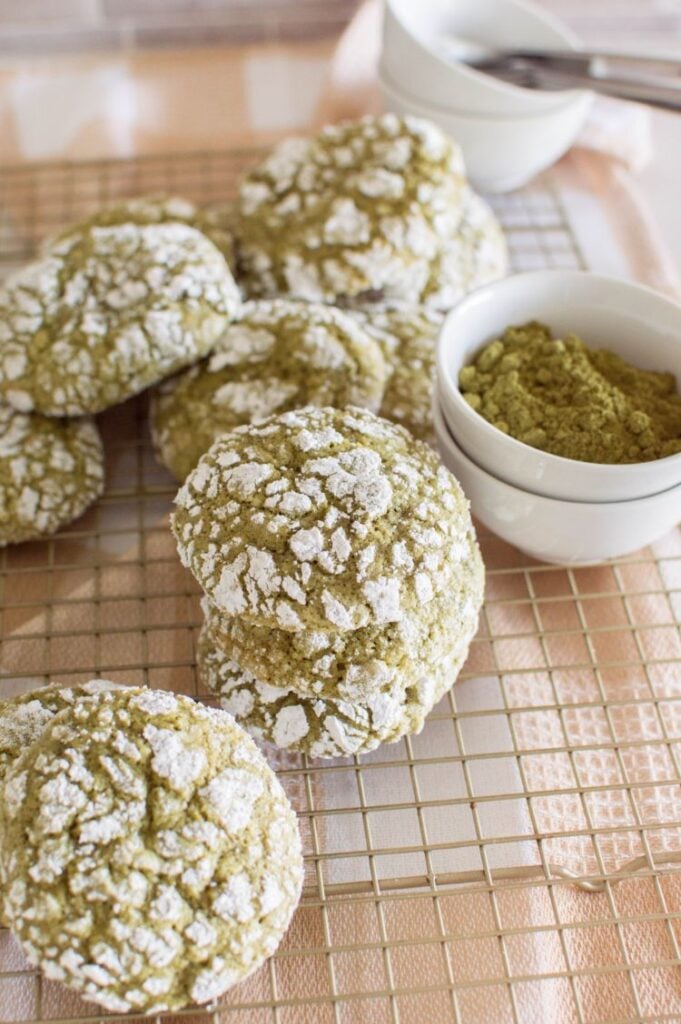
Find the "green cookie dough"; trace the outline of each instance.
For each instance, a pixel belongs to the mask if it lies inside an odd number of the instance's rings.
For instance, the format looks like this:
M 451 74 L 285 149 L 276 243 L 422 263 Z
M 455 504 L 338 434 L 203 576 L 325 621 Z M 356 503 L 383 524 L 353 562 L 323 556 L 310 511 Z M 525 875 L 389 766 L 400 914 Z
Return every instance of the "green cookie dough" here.
M 116 404 L 206 355 L 240 307 L 240 295 L 223 256 L 203 234 L 185 224 L 175 222 L 142 225 L 126 224 L 86 228 L 57 242 L 44 256 L 7 279 L 0 291 L 0 396 L 17 410 L 59 416 L 96 412 Z
M 281 299 L 245 304 L 238 321 L 231 324 L 216 344 L 208 360 L 161 384 L 153 395 L 151 407 L 151 430 L 159 460 L 183 481 L 216 438 L 235 427 L 274 413 L 309 405 L 342 406 L 352 404 L 378 411 L 386 378 L 386 369 L 380 349 L 351 316 L 332 307 Z
M 489 204 L 467 187 L 462 200 L 460 221 L 455 232 L 443 246 L 438 257 L 431 265 L 430 275 L 421 295 L 421 302 L 431 308 L 443 311 L 451 309 L 469 292 L 506 275 L 508 271 L 508 249 L 503 231 Z
M 217 440 L 179 491 L 171 521 L 182 563 L 191 570 L 213 604 L 228 615 L 294 632 L 309 629 L 344 631 L 397 621 L 430 601 L 456 575 L 467 556 L 471 521 L 467 502 L 456 480 L 440 463 L 435 453 L 400 427 L 359 408 L 334 409 L 306 407 L 239 428 Z
M 82 514 L 89 505 L 101 495 L 104 485 L 104 455 L 97 426 L 89 419 L 55 421 L 39 415 L 22 413 L 0 404 L 0 546 L 35 539 L 52 534 Z
M 455 234 L 461 215 L 461 197 L 466 186 L 461 151 L 432 122 L 386 114 L 326 127 L 315 138 L 288 138 L 242 180 L 236 204 L 235 231 L 239 270 L 248 296 L 287 294 L 310 301 L 333 301 L 365 295 L 419 302 L 444 243 Z
M 228 714 L 166 692 L 131 688 L 85 700 L 60 713 L 8 773 L 3 790 L 5 826 L 0 837 L 0 865 L 5 884 L 5 913 L 27 956 L 49 979 L 58 980 L 112 1012 L 158 1013 L 212 1000 L 260 966 L 279 944 L 299 898 L 302 880 L 301 846 L 295 816 L 280 784 L 255 745 Z
M 130 223 L 141 225 L 175 222 L 181 222 L 197 229 L 209 238 L 225 257 L 230 270 L 234 271 L 236 264 L 233 236 L 223 211 L 201 210 L 187 200 L 176 196 L 154 195 L 130 199 L 103 207 L 85 220 L 61 230 L 46 241 L 42 248 L 45 253 L 57 243 L 70 235 L 82 233 L 83 229 L 98 226 L 108 226 Z
M 278 686 L 260 680 L 221 648 L 222 637 L 214 635 L 209 620 L 204 625 L 199 638 L 197 661 L 204 682 L 220 699 L 221 706 L 227 710 L 257 739 L 322 758 L 346 756 L 372 750 L 381 744 L 421 730 L 428 713 L 454 683 L 466 657 L 470 641 L 476 630 L 478 607 L 460 592 L 452 595 L 450 606 L 441 605 L 442 617 L 430 623 L 431 635 L 427 634 L 422 659 L 413 663 L 408 671 L 348 673 L 336 686 L 326 685 L 320 695 L 301 695 L 291 686 L 288 673 L 283 672 Z
M 434 444 L 434 429 L 432 411 L 437 340 L 443 321 L 442 314 L 423 306 L 396 305 L 375 305 L 350 310 L 365 330 L 381 347 L 388 369 L 388 378 L 379 412 L 381 416 L 400 424 L 421 440 Z
M 376 692 L 397 686 L 400 680 L 411 680 L 419 674 L 422 663 L 437 665 L 446 655 L 452 644 L 462 638 L 468 641 L 475 630 L 484 590 L 484 569 L 472 526 L 467 537 L 467 555 L 461 562 L 458 573 L 441 593 L 415 612 L 396 622 L 344 632 L 313 630 L 294 633 L 279 629 L 255 625 L 240 618 L 224 616 L 204 597 L 202 604 L 207 629 L 213 645 L 264 684 L 291 689 L 301 695 L 339 697 L 349 700 L 366 699 Z

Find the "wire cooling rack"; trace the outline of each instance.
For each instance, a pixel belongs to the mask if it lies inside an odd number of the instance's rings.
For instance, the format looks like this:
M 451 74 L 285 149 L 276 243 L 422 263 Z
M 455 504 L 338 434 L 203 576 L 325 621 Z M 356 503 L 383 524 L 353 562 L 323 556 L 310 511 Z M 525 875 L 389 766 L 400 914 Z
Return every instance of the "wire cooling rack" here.
M 681 851 L 681 530 L 636 555 L 600 567 L 564 569 L 537 564 L 482 529 L 480 539 L 488 570 L 487 597 L 478 634 L 459 682 L 431 715 L 423 733 L 363 757 L 324 762 L 267 751 L 299 813 L 306 857 L 304 898 L 282 947 L 267 965 L 212 1007 L 162 1017 L 193 1024 L 498 1024 L 680 1021 Z M 197 589 L 177 559 L 166 521 L 175 487 L 151 455 L 143 397 L 100 417 L 109 461 L 107 494 L 85 516 L 52 540 L 4 549 L 0 556 L 0 692 L 8 696 L 49 680 L 74 683 L 98 675 L 207 697 L 195 675 L 194 646 L 200 621 Z M 229 198 L 237 174 L 255 154 L 234 151 L 140 160 L 10 168 L 0 174 L 0 266 L 3 273 L 30 256 L 43 235 L 120 196 L 171 191 L 205 204 Z M 584 266 L 576 238 L 550 178 L 495 203 L 508 235 L 515 269 Z M 23 1023 L 116 1020 L 31 971 L 7 932 L 0 932 L 0 1021 Z

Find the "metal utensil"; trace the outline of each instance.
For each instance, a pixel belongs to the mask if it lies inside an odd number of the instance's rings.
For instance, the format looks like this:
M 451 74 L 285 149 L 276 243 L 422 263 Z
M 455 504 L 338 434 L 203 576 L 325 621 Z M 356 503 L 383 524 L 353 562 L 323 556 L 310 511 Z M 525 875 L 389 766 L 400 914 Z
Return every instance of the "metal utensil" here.
M 512 84 L 549 91 L 576 88 L 587 88 L 600 93 L 671 110 L 681 110 L 681 60 L 669 55 L 651 56 L 641 54 L 586 50 L 544 50 L 522 49 L 504 50 L 461 37 L 448 37 L 441 46 L 441 51 L 447 59 L 461 62 Z

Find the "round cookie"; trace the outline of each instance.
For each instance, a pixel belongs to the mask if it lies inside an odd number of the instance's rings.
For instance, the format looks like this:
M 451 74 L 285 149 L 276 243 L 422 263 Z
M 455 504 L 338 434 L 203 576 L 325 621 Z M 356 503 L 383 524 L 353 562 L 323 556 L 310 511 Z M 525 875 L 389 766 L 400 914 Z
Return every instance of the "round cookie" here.
M 434 429 L 432 413 L 437 340 L 443 321 L 443 315 L 426 307 L 397 304 L 392 306 L 376 305 L 350 311 L 368 333 L 380 346 L 388 367 L 388 378 L 379 412 L 381 416 L 400 424 L 421 440 L 434 444 Z
M 201 210 L 187 200 L 176 196 L 154 195 L 134 198 L 105 206 L 80 223 L 68 227 L 49 237 L 41 248 L 45 253 L 62 239 L 74 234 L 80 234 L 85 229 L 96 226 L 108 226 L 130 223 L 141 225 L 174 222 L 182 222 L 196 228 L 209 238 L 224 256 L 233 273 L 236 265 L 233 236 L 223 211 Z
M 96 412 L 118 403 L 207 354 L 240 307 L 240 295 L 222 254 L 196 229 L 178 222 L 138 225 L 128 223 L 86 228 L 59 241 L 41 258 L 10 277 L 0 289 L 0 396 L 16 409 L 60 416 Z
M 280 688 L 284 686 L 302 695 L 340 697 L 349 701 L 365 699 L 377 691 L 401 685 L 400 680 L 411 680 L 419 674 L 422 664 L 437 665 L 461 638 L 467 643 L 475 630 L 484 590 L 484 568 L 472 526 L 466 541 L 467 553 L 455 578 L 427 604 L 399 621 L 345 632 L 314 630 L 293 633 L 279 629 L 255 625 L 240 618 L 222 615 L 204 596 L 202 606 L 207 630 L 215 647 L 264 684 Z
M 189 698 L 158 691 L 128 689 L 80 702 L 58 715 L 7 775 L 3 792 L 7 821 L 0 840 L 0 861 L 6 882 L 5 913 L 29 960 L 51 979 L 59 980 L 112 1012 L 158 1013 L 212 1000 L 260 966 L 279 944 L 299 898 L 302 880 L 301 846 L 295 816 L 280 784 L 255 745 L 226 712 L 202 707 Z
M 55 421 L 39 415 L 22 413 L 0 404 L 0 546 L 39 538 L 52 534 L 81 515 L 91 503 L 101 495 L 104 485 L 104 456 L 100 437 L 95 423 L 88 419 Z
M 262 163 L 247 174 L 241 183 L 236 205 L 235 228 L 239 269 L 247 294 L 254 296 L 290 295 L 307 300 L 331 302 L 364 295 L 418 302 L 443 243 L 455 233 L 460 217 L 460 198 L 466 184 L 460 149 L 430 122 L 415 118 L 385 114 L 325 127 L 316 137 L 288 139 L 278 145 Z
M 325 406 L 357 405 L 378 411 L 386 378 L 386 368 L 379 347 L 349 315 L 332 307 L 280 299 L 245 304 L 238 321 L 231 323 L 213 349 L 208 360 L 161 384 L 153 395 L 150 412 L 152 435 L 159 460 L 183 481 L 216 438 L 237 426 L 279 412 L 308 405 Z
M 454 235 L 444 244 L 437 259 L 433 261 L 428 279 L 421 295 L 422 304 L 437 310 L 446 311 L 452 308 L 467 294 L 476 288 L 505 276 L 508 271 L 508 249 L 503 231 L 489 204 L 467 187 L 462 200 L 460 222 Z
M 435 453 L 400 427 L 359 408 L 336 409 L 307 407 L 239 428 L 217 440 L 178 492 L 171 522 L 182 563 L 190 569 L 213 604 L 223 613 L 293 632 L 310 629 L 343 631 L 397 621 L 432 599 L 454 577 L 467 556 L 471 522 L 467 502 L 456 480 L 440 463 Z
M 405 735 L 420 731 L 428 714 L 454 682 L 464 662 L 477 622 L 477 608 L 468 618 L 464 627 L 460 607 L 454 609 L 444 624 L 443 639 L 448 639 L 446 645 L 437 644 L 438 658 L 416 664 L 412 673 L 398 673 L 390 680 L 377 676 L 369 686 L 348 676 L 337 688 L 334 696 L 332 688 L 320 695 L 302 695 L 288 685 L 275 686 L 259 679 L 222 650 L 208 622 L 201 628 L 196 659 L 204 682 L 219 698 L 221 706 L 232 714 L 255 738 L 319 758 L 340 757 L 367 752 L 386 742 L 394 742 Z M 447 621 L 456 626 L 450 633 L 446 629 Z

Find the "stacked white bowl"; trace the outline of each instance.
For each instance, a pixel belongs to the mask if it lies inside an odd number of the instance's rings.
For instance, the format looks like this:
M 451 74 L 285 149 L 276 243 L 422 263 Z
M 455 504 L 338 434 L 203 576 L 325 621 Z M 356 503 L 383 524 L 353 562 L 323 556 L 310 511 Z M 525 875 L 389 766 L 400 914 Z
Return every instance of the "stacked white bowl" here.
M 653 461 L 623 465 L 587 463 L 552 455 L 527 445 L 499 431 L 468 405 L 458 387 L 458 374 L 486 343 L 501 335 L 508 326 L 540 320 L 558 337 L 571 332 L 581 337 L 589 347 L 609 349 L 639 368 L 672 372 L 681 391 L 681 307 L 648 288 L 588 272 L 548 270 L 511 276 L 471 293 L 449 314 L 439 340 L 436 393 L 434 414 L 439 448 L 444 462 L 460 480 L 476 516 L 495 533 L 534 558 L 562 564 L 587 564 L 630 553 L 658 539 L 681 521 L 681 453 Z
M 589 110 L 592 95 L 582 90 L 542 92 L 511 85 L 464 65 L 451 57 L 451 39 L 458 37 L 493 46 L 562 49 L 579 49 L 579 42 L 570 30 L 550 14 L 526 0 L 385 0 L 383 43 L 379 74 L 385 107 L 396 113 L 417 115 L 432 120 L 461 144 L 472 184 L 482 191 L 501 192 L 520 187 L 560 157 L 573 143 Z

